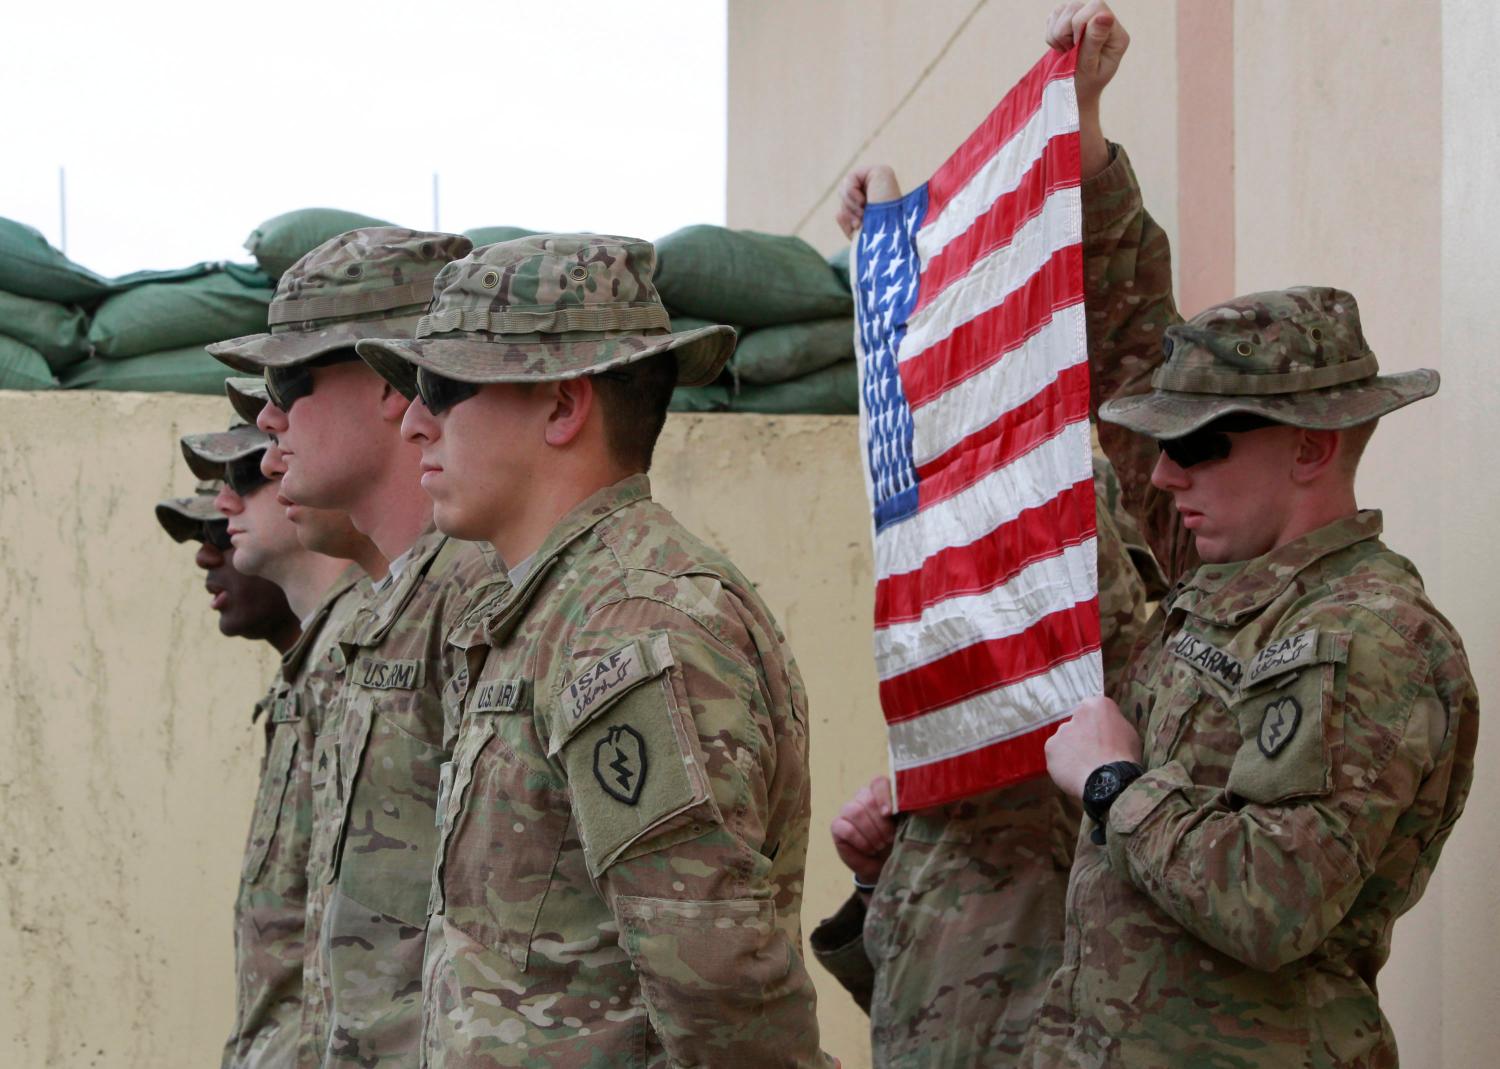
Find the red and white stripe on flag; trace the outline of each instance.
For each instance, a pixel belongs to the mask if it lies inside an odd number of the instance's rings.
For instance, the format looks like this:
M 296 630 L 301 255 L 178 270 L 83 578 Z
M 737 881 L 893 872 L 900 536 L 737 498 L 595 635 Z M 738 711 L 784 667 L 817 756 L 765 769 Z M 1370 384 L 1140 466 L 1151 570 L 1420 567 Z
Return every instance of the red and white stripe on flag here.
M 1079 701 L 1102 690 L 1082 262 L 1082 220 L 1074 51 L 1044 56 L 928 182 L 894 202 L 869 205 L 853 251 L 861 404 L 861 444 L 873 512 L 876 566 L 875 653 L 899 809 L 933 806 L 1044 774 L 1043 742 Z

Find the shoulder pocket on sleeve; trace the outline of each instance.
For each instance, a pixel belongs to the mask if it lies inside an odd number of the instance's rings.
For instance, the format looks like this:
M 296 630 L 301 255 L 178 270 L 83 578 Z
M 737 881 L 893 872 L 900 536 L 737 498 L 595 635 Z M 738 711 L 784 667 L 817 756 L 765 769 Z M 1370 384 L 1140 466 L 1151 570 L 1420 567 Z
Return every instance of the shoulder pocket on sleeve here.
M 1337 663 L 1333 659 L 1310 662 L 1294 673 L 1270 680 L 1241 694 L 1234 708 L 1243 741 L 1230 769 L 1226 787 L 1230 794 L 1246 801 L 1261 804 L 1273 804 L 1299 797 L 1313 797 L 1329 793 L 1333 787 L 1332 755 L 1340 725 L 1336 703 Z
M 714 817 L 708 779 L 700 759 L 687 697 L 665 633 L 639 637 L 605 654 L 561 687 L 551 718 L 551 754 L 559 755 L 566 770 L 575 819 L 591 876 L 597 875 L 648 839 L 665 842 L 669 830 L 692 835 L 695 823 L 705 831 Z

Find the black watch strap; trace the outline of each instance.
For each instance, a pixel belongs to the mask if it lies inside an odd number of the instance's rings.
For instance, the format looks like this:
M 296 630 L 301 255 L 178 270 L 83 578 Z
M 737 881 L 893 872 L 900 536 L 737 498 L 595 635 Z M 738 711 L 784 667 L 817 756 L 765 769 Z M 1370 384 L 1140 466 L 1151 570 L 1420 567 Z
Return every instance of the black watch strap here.
M 1099 846 L 1105 843 L 1105 828 L 1109 811 L 1118 795 L 1145 772 L 1141 765 L 1128 761 L 1118 761 L 1099 766 L 1089 776 L 1083 789 L 1082 802 L 1085 812 L 1094 823 L 1090 839 Z

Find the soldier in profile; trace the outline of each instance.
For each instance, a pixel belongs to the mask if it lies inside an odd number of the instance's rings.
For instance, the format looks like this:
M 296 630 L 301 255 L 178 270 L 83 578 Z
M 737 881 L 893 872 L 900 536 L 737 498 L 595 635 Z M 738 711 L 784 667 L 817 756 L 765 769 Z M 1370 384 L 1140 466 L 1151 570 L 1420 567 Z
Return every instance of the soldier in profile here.
M 1065 951 L 1028 1046 L 1028 1065 L 1395 1066 L 1396 1043 L 1375 992 L 1395 921 L 1420 898 L 1469 792 L 1478 722 L 1477 690 L 1459 637 L 1427 596 L 1415 565 L 1381 542 L 1381 514 L 1356 506 L 1355 472 L 1378 419 L 1437 391 L 1434 370 L 1383 375 L 1363 334 L 1355 297 L 1335 287 L 1300 286 L 1238 297 L 1182 321 L 1173 303 L 1168 241 L 1145 209 L 1127 157 L 1086 127 L 1082 153 L 1110 159 L 1084 192 L 1090 359 L 1102 441 L 1120 476 L 1124 497 L 1174 585 L 1131 662 L 1121 700 L 1090 698 L 1048 743 L 1049 772 L 1066 794 L 1081 799 L 1087 816 L 1070 882 Z M 1109 12 L 1098 3 L 1064 5 L 1054 25 L 1054 46 L 1070 47 L 1081 26 Z
M 471 677 L 446 795 L 428 941 L 424 1063 L 435 1069 L 510 1066 L 829 1066 L 819 1048 L 814 989 L 802 961 L 799 916 L 809 808 L 806 693 L 779 628 L 748 579 L 651 499 L 648 471 L 674 385 L 711 381 L 733 351 L 734 331 L 718 325 L 674 333 L 653 284 L 654 248 L 646 241 L 590 235 L 540 235 L 485 247 L 444 269 L 415 339 L 360 342 L 359 353 L 394 384 L 414 380 L 421 400 L 408 409 L 403 430 L 422 451 L 422 480 L 441 531 L 491 542 L 507 563 L 515 594 L 470 618 L 449 639 L 470 664 Z

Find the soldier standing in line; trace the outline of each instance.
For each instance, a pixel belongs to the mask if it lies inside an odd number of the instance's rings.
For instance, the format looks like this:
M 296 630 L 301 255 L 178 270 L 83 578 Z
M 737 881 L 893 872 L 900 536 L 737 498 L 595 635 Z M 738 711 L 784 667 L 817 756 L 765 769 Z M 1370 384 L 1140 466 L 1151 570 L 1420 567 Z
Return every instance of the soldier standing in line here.
M 343 511 L 389 562 L 389 571 L 341 634 L 335 656 L 343 685 L 334 722 L 319 739 L 314 761 L 314 836 L 309 863 L 309 912 L 320 925 L 316 945 L 310 948 L 305 1018 L 307 1065 L 369 1068 L 416 1065 L 422 1002 L 421 962 L 434 850 L 441 769 L 450 754 L 456 717 L 447 710 L 463 696 L 467 677 L 462 656 L 448 650 L 443 639 L 464 617 L 472 601 L 505 592 L 505 572 L 490 547 L 453 540 L 432 529 L 432 504 L 420 487 L 420 450 L 402 440 L 399 426 L 410 401 L 359 360 L 353 346 L 360 339 L 410 333 L 432 297 L 432 280 L 442 266 L 470 250 L 467 238 L 378 226 L 351 231 L 313 250 L 283 275 L 268 313 L 270 332 L 209 346 L 209 351 L 238 370 L 264 372 L 269 400 L 257 417 L 260 426 L 276 438 L 283 499 L 296 505 Z
M 1128 159 L 1119 151 L 1085 190 L 1089 339 L 1103 443 L 1119 470 L 1124 496 L 1175 581 L 1130 667 L 1122 703 L 1101 697 L 1084 702 L 1048 744 L 1049 771 L 1065 793 L 1081 798 L 1089 819 L 1071 877 L 1065 952 L 1027 1050 L 1035 1066 L 1395 1066 L 1396 1044 L 1375 993 L 1395 919 L 1419 900 L 1468 793 L 1478 721 L 1477 691 L 1458 635 L 1428 599 L 1415 566 L 1380 542 L 1381 514 L 1356 508 L 1356 466 L 1378 418 L 1437 391 L 1433 370 L 1382 376 L 1362 333 L 1355 298 L 1335 288 L 1305 286 L 1235 298 L 1183 322 L 1173 306 L 1168 242 L 1144 209 Z M 1100 3 L 1065 6 L 1054 23 L 1054 45 L 1068 48 L 1082 23 L 1109 12 Z M 1097 129 L 1083 153 L 1109 159 L 1110 149 Z
M 674 385 L 711 381 L 733 350 L 734 331 L 718 325 L 674 334 L 652 282 L 656 250 L 646 241 L 588 235 L 542 235 L 489 246 L 443 270 L 415 340 L 362 342 L 358 351 L 394 383 L 414 377 L 422 400 L 406 414 L 405 433 L 422 448 L 423 477 L 440 528 L 460 537 L 488 539 L 511 565 L 514 596 L 469 618 L 451 639 L 472 673 L 445 807 L 429 941 L 423 1063 L 435 1069 L 511 1066 L 829 1066 L 819 1049 L 814 989 L 802 961 L 799 912 L 809 809 L 805 691 L 779 628 L 749 581 L 651 499 L 647 472 Z
M 811 942 L 819 960 L 870 1015 L 873 1062 L 878 1067 L 998 1067 L 1015 1065 L 1053 973 L 1062 960 L 1064 899 L 1080 821 L 1080 808 L 1045 777 L 896 819 L 892 812 L 889 783 L 880 775 L 844 806 L 831 829 L 836 849 L 855 876 L 855 892 L 840 910 L 815 930 Z M 1118 694 L 1131 649 L 1144 632 L 1147 616 L 1146 581 L 1133 560 L 1137 549 L 1149 566 L 1149 551 L 1126 542 L 1118 506 L 1119 483 L 1107 461 L 1096 457 L 1095 473 L 1101 649 L 1106 693 Z M 1074 79 L 1082 119 L 1096 114 L 1102 89 L 1112 77 L 1127 40 L 1123 28 L 1106 21 L 1084 42 Z M 857 168 L 842 182 L 837 220 L 848 238 L 859 228 L 866 202 L 898 200 L 901 188 L 889 166 Z
M 241 573 L 234 566 L 234 548 L 228 537 L 227 522 L 214 505 L 220 488 L 218 483 L 200 481 L 193 496 L 162 500 L 154 508 L 159 523 L 176 542 L 196 541 L 199 546 L 194 563 L 205 572 L 205 586 L 211 598 L 210 608 L 218 614 L 218 626 L 222 635 L 267 642 L 282 654 L 298 639 L 299 625 L 280 588 L 270 581 Z
M 236 1015 L 221 1063 L 227 1069 L 294 1069 L 298 1064 L 303 1008 L 303 974 L 306 949 L 307 863 L 311 832 L 311 778 L 314 742 L 333 698 L 336 678 L 330 656 L 334 637 L 357 603 L 354 587 L 363 573 L 348 560 L 307 550 L 276 498 L 278 479 L 265 477 L 260 467 L 271 440 L 255 427 L 243 425 L 224 433 L 189 435 L 182 439 L 184 454 L 195 475 L 221 483 L 215 504 L 225 519 L 239 568 L 277 584 L 302 622 L 300 638 L 283 653 L 282 664 L 264 705 L 266 746 L 235 906 Z

